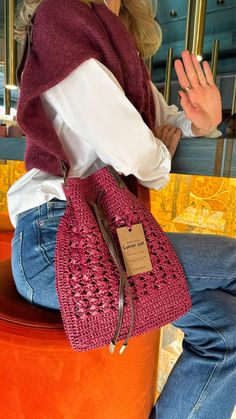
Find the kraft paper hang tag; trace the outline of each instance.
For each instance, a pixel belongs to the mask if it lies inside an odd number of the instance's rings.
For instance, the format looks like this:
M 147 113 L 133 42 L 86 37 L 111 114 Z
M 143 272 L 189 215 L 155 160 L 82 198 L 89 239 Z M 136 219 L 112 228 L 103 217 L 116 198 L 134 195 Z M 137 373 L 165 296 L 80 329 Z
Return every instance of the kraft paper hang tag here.
M 150 271 L 153 269 L 152 266 L 148 249 L 144 233 L 142 224 L 137 224 L 133 225 L 131 231 L 126 227 L 118 228 L 117 231 L 119 241 L 125 265 L 128 277 L 130 276 Z

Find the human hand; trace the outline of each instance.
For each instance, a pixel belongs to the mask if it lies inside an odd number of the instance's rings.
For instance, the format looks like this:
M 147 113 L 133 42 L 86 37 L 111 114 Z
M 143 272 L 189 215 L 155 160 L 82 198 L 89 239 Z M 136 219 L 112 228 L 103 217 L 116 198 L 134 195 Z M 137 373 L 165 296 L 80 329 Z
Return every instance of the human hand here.
M 180 140 L 181 136 L 182 133 L 180 129 L 168 124 L 160 126 L 154 129 L 154 135 L 163 142 L 169 151 L 171 155 L 172 158 L 176 150 L 178 144 Z
M 178 58 L 175 62 L 175 69 L 180 85 L 183 90 L 179 91 L 180 103 L 188 119 L 192 121 L 192 129 L 194 134 L 198 136 L 203 136 L 208 134 L 215 130 L 222 120 L 222 108 L 220 92 L 214 82 L 213 76 L 209 65 L 207 61 L 203 61 L 203 70 L 195 55 L 190 55 L 189 51 L 185 49 L 182 53 L 183 64 Z

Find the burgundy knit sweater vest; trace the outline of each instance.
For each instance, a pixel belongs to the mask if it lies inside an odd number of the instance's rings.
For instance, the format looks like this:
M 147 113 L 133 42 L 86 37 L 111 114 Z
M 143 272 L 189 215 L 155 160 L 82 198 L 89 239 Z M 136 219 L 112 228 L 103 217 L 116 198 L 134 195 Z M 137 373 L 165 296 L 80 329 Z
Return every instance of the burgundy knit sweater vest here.
M 69 164 L 58 137 L 41 104 L 40 94 L 62 81 L 68 75 L 87 59 L 95 58 L 105 65 L 114 75 L 122 87 L 127 97 L 139 112 L 150 129 L 154 129 L 155 117 L 155 108 L 150 86 L 150 79 L 145 64 L 138 54 L 133 40 L 121 20 L 103 4 L 94 4 L 90 7 L 77 0 L 44 0 L 37 10 L 34 20 L 31 51 L 27 58 L 21 82 L 17 114 L 17 120 L 26 137 L 26 145 L 25 162 L 27 170 L 37 168 L 55 175 L 61 175 L 60 159 Z

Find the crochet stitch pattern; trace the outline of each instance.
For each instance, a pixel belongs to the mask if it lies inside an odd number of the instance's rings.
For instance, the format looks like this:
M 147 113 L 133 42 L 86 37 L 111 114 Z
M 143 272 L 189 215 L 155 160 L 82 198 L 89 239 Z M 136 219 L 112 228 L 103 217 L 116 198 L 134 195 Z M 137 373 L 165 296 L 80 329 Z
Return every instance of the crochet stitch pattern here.
M 165 324 L 169 323 L 186 313 L 191 306 L 191 301 L 182 267 L 169 240 L 152 215 L 137 197 L 130 192 L 127 187 L 120 189 L 117 183 L 107 168 L 103 168 L 85 179 L 73 178 L 67 178 L 65 189 L 67 200 L 67 206 L 58 228 L 55 253 L 56 284 L 62 317 L 66 334 L 73 348 L 77 351 L 84 351 L 108 345 L 112 339 L 117 322 L 119 299 L 119 285 L 120 275 L 113 261 L 106 244 L 102 236 L 93 212 L 90 206 L 90 201 L 95 201 L 103 189 L 101 204 L 108 221 L 112 235 L 119 248 L 116 228 L 142 223 L 152 264 L 153 270 L 149 272 L 128 277 L 135 310 L 135 323 L 131 336 L 136 336 L 160 327 Z M 128 296 L 125 291 L 124 315 L 119 340 L 124 339 L 129 329 L 131 316 L 131 310 Z

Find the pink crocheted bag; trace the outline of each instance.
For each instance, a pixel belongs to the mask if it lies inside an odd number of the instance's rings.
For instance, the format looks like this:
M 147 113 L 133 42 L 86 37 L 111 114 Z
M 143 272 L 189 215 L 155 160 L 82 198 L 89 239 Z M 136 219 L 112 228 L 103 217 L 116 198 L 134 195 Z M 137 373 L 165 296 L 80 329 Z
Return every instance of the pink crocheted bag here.
M 125 339 L 120 352 L 122 353 L 128 342 L 129 337 L 139 335 L 171 322 L 186 313 L 191 306 L 191 300 L 182 268 L 169 240 L 149 211 L 139 199 L 130 192 L 116 172 L 111 168 L 104 168 L 84 179 L 67 177 L 64 188 L 67 200 L 67 206 L 65 212 L 60 221 L 56 239 L 55 260 L 56 283 L 62 317 L 66 334 L 73 348 L 77 351 L 84 351 L 110 344 L 110 350 L 112 353 L 118 340 Z M 142 222 L 153 270 L 128 277 L 125 271 L 117 237 L 117 228 L 127 226 L 132 230 L 132 226 Z

